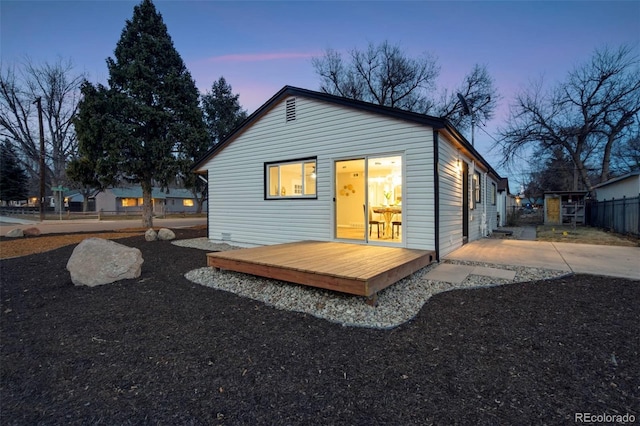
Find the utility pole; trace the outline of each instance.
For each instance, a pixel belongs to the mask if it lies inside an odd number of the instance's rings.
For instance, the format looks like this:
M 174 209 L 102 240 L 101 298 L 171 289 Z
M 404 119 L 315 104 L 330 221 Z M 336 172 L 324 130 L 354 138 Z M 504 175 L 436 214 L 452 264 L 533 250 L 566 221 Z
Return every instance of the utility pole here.
M 40 202 L 40 207 L 39 211 L 40 215 L 40 222 L 44 221 L 45 215 L 44 205 L 45 193 L 45 159 L 44 136 L 43 121 L 42 112 L 41 97 L 37 97 L 33 104 L 37 104 L 38 111 L 39 127 L 40 149 L 40 186 L 39 190 Z

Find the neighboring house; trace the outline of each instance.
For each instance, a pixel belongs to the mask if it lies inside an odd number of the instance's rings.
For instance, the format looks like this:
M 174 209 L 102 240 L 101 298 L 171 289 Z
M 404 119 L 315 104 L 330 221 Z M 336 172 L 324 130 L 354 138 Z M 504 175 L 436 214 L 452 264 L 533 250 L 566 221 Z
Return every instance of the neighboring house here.
M 140 186 L 116 188 L 110 188 L 96 194 L 95 199 L 95 205 L 96 211 L 115 213 L 120 214 L 138 212 L 142 210 L 143 201 L 142 194 L 142 190 Z M 158 188 L 153 188 L 152 193 L 153 213 L 161 215 L 172 213 L 192 213 L 197 211 L 197 202 L 191 192 L 185 189 L 170 188 L 167 193 Z M 202 209 L 206 212 L 206 207 Z
M 76 190 L 73 190 L 65 194 L 65 199 L 67 203 L 69 211 L 74 212 L 82 212 L 83 210 L 84 198 L 83 194 Z M 95 196 L 90 196 L 88 203 L 88 212 L 95 212 Z
M 509 215 L 514 213 L 518 206 L 518 202 L 515 195 L 510 193 L 508 178 L 501 178 L 498 182 L 497 192 L 498 190 L 497 207 L 497 226 L 500 227 L 506 226 Z
M 635 171 L 594 186 L 596 196 L 597 201 L 614 200 L 619 200 L 623 198 L 634 198 L 640 196 L 640 171 Z
M 640 171 L 635 171 L 595 186 L 595 192 L 596 200 L 588 203 L 588 222 L 590 225 L 607 229 L 623 234 L 640 235 Z
M 444 119 L 400 110 L 293 87 L 285 86 L 254 113 L 226 139 L 217 145 L 195 165 L 194 171 L 208 174 L 209 196 L 208 238 L 246 246 L 275 244 L 304 240 L 335 241 L 435 250 L 437 257 L 446 255 L 467 242 L 489 235 L 497 224 L 497 190 L 500 176 L 461 134 Z

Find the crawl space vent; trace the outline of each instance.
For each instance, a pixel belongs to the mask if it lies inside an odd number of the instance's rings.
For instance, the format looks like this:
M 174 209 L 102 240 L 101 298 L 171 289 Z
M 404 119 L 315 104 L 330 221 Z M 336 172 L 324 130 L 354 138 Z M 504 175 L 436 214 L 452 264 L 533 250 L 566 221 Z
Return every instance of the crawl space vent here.
M 291 98 L 286 101 L 286 122 L 296 121 L 296 100 L 295 98 Z

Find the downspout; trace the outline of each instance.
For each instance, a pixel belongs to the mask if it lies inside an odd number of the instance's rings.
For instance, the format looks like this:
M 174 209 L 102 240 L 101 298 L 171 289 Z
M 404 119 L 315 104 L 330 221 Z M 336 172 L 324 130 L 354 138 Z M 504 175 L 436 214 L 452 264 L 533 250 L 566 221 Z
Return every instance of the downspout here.
M 435 250 L 435 259 L 438 263 L 440 260 L 440 254 L 439 225 L 440 221 L 439 202 L 439 135 L 438 131 L 434 129 L 433 134 L 434 165 L 433 169 L 434 171 L 434 228 Z
M 483 177 L 484 195 L 483 199 L 482 230 L 482 236 L 487 238 L 488 234 L 488 225 L 487 202 L 488 195 L 487 178 L 487 173 L 483 173 Z

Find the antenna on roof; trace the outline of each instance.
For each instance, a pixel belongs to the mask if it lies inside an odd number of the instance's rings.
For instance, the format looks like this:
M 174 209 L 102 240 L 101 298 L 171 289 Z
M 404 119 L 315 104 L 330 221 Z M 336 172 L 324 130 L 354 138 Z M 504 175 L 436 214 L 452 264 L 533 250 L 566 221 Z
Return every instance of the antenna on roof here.
M 457 95 L 460 101 L 465 115 L 470 115 L 471 117 L 471 141 L 473 147 L 474 145 L 474 137 L 475 117 L 474 112 L 469 106 L 466 100 L 462 94 L 458 93 L 457 94 Z
M 457 92 L 457 96 L 460 101 L 465 115 L 469 115 L 471 118 L 471 142 L 474 147 L 474 136 L 475 124 L 476 118 L 475 113 L 491 102 L 491 98 L 488 94 L 484 103 L 478 107 L 474 108 L 473 106 L 470 107 L 463 95 Z
M 471 115 L 471 112 L 466 100 L 462 94 L 458 93 L 457 94 L 457 95 L 462 105 L 465 115 Z

